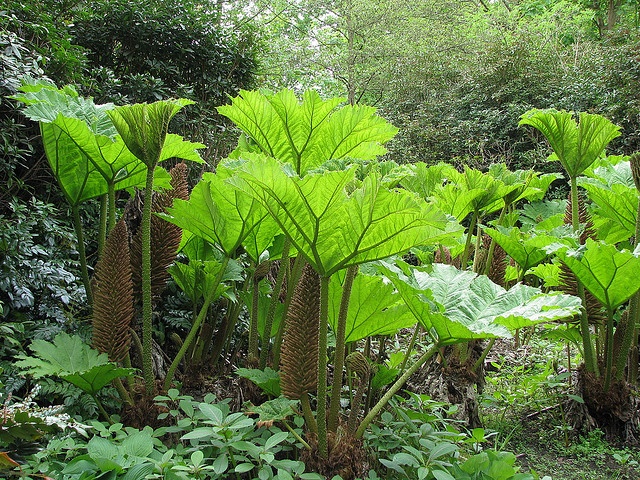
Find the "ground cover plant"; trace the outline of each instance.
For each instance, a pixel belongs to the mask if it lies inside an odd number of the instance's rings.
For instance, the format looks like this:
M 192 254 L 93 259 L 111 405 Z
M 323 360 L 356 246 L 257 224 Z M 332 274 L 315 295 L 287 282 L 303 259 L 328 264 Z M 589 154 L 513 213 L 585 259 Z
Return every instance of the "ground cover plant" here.
M 559 208 L 544 200 L 550 185 L 561 176 L 496 165 L 486 171 L 445 165 L 405 164 L 377 161 L 397 130 L 370 107 L 308 91 L 300 97 L 287 88 L 276 93 L 243 90 L 219 111 L 242 131 L 236 149 L 189 190 L 184 162 L 166 173 L 158 163 L 176 158 L 198 162 L 200 145 L 169 133 L 171 118 L 190 101 L 170 100 L 119 106 L 94 104 L 70 88 L 27 79 L 16 98 L 25 104 L 25 114 L 40 123 L 47 158 L 76 220 L 76 239 L 93 330 L 90 349 L 78 329 L 22 347 L 17 365 L 30 388 L 44 375 L 59 377 L 91 396 L 103 418 L 69 418 L 43 414 L 30 400 L 17 403 L 9 394 L 5 398 L 3 465 L 10 475 L 27 477 L 84 478 L 453 478 L 536 479 L 547 472 L 521 469 L 515 456 L 482 427 L 483 388 L 488 382 L 485 367 L 496 342 L 529 343 L 533 333 L 571 342 L 585 365 L 569 373 L 577 378 L 562 399 L 562 428 L 587 435 L 597 427 L 612 441 L 634 443 L 638 431 L 637 400 L 632 390 L 637 378 L 637 243 L 627 215 L 616 215 L 620 182 L 629 187 L 623 199 L 637 210 L 638 157 L 607 157 L 605 148 L 619 130 L 602 116 L 551 111 L 524 112 L 521 123 L 542 131 L 569 177 L 571 198 Z M 80 253 L 84 238 L 78 208 L 85 199 L 104 197 L 95 265 Z M 163 290 L 169 279 L 191 304 L 183 329 L 163 324 Z M 116 191 L 131 194 L 127 208 L 117 208 Z M 218 397 L 205 391 L 229 384 Z M 230 402 L 238 390 L 247 402 Z M 619 462 L 633 460 L 618 450 Z M 583 184 L 587 200 L 576 193 Z M 105 390 L 112 385 L 120 400 Z

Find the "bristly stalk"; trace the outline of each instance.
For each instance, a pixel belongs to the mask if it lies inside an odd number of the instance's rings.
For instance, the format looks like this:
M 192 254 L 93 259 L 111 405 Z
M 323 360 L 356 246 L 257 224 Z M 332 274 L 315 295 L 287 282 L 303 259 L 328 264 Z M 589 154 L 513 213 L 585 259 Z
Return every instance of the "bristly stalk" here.
M 340 407 L 340 401 L 342 386 L 342 376 L 345 359 L 345 347 L 346 325 L 348 311 L 353 283 L 358 271 L 358 266 L 355 265 L 348 268 L 346 273 L 344 282 L 341 302 L 335 335 L 334 371 L 328 420 L 328 430 L 334 432 L 337 430 Z
M 286 267 L 288 272 L 287 279 L 287 289 L 282 317 L 286 318 L 292 302 L 293 294 L 302 274 L 306 261 L 302 255 L 298 255 L 294 262 L 293 268 L 289 269 L 289 263 Z M 284 326 L 285 322 L 281 322 L 273 344 L 273 365 L 275 369 L 280 363 L 281 350 L 284 331 Z
M 438 343 L 435 343 L 408 369 L 398 378 L 385 394 L 368 413 L 364 419 L 363 419 L 355 433 L 355 438 L 361 438 L 367 427 L 376 417 L 387 404 L 390 400 L 402 387 L 409 378 L 412 375 L 425 363 L 436 354 L 440 346 Z
M 210 305 L 214 299 L 216 291 L 224 276 L 229 261 L 229 257 L 225 256 L 219 272 L 216 277 L 210 289 L 207 293 L 199 314 L 192 325 L 190 330 L 182 346 L 173 361 L 167 373 L 164 383 L 164 390 L 170 390 L 172 380 L 179 365 L 197 334 L 207 314 Z
M 318 446 L 320 458 L 328 458 L 327 417 L 327 347 L 328 325 L 328 309 L 329 287 L 330 277 L 321 276 L 320 301 L 320 319 L 318 345 L 318 387 L 317 410 L 318 438 Z
M 77 245 L 81 269 L 82 280 L 84 285 L 88 303 L 91 307 L 93 303 L 92 289 L 88 271 L 86 252 L 84 242 L 84 237 L 79 210 L 77 205 L 72 207 L 72 213 L 75 232 L 78 243 Z
M 272 292 L 264 328 L 264 340 L 260 354 L 259 369 L 263 370 L 266 366 L 269 350 L 271 331 L 275 317 L 276 312 L 276 308 L 279 302 L 280 293 L 282 289 L 283 283 L 287 269 L 286 267 L 289 263 L 290 240 L 287 237 L 284 242 L 280 265 L 277 276 L 275 285 Z
M 155 384 L 153 368 L 152 337 L 152 317 L 151 264 L 151 220 L 154 176 L 154 168 L 147 168 L 147 172 L 144 196 L 143 211 L 141 225 L 142 251 L 142 271 L 141 275 L 142 285 L 142 306 L 143 334 L 142 342 L 143 350 L 143 355 L 142 362 L 146 393 L 151 396 L 155 389 Z
M 583 344 L 585 368 L 589 371 L 599 375 L 597 361 L 591 336 L 588 316 L 586 308 L 586 297 L 584 287 L 581 282 L 577 279 L 577 291 L 578 297 L 583 301 L 583 307 L 580 316 L 580 327 Z M 572 227 L 574 232 L 578 233 L 580 229 L 579 200 L 577 186 L 577 182 L 575 177 L 570 177 L 571 193 L 571 209 Z

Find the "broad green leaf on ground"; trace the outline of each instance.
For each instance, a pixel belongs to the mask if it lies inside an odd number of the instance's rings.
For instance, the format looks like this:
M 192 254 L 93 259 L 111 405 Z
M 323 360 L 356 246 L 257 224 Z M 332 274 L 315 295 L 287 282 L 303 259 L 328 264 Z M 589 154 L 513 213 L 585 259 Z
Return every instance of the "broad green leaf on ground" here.
M 303 178 L 287 175 L 286 169 L 274 159 L 254 155 L 237 168 L 237 176 L 230 179 L 243 192 L 261 201 L 299 252 L 303 254 L 320 275 L 328 276 L 343 268 L 390 256 L 405 251 L 414 246 L 430 244 L 452 224 L 441 212 L 422 201 L 411 192 L 403 191 L 393 191 L 383 187 L 378 176 L 373 172 L 356 188 L 347 193 L 347 185 L 354 183 L 355 167 L 345 171 L 333 171 L 307 175 Z
M 604 153 L 606 147 L 612 140 L 620 135 L 620 128 L 604 117 L 594 114 L 580 113 L 578 124 L 571 112 L 562 111 L 533 109 L 522 115 L 519 125 L 529 125 L 540 131 L 548 141 L 552 148 L 556 159 L 560 161 L 570 177 L 575 178 L 583 172 L 599 157 Z
M 382 266 L 382 271 L 392 282 L 402 296 L 414 315 L 440 344 L 453 344 L 481 338 L 509 337 L 512 330 L 539 323 L 552 321 L 573 316 L 579 312 L 580 300 L 575 297 L 559 294 L 543 294 L 538 289 L 519 284 L 507 291 L 484 276 L 479 276 L 469 271 L 461 271 L 449 265 L 435 264 L 430 268 L 412 267 L 404 265 L 404 272 L 399 268 L 387 264 Z
M 292 91 L 286 89 L 272 95 L 254 91 L 241 91 L 239 96 L 232 99 L 232 104 L 218 107 L 219 113 L 229 118 L 250 138 L 251 142 L 242 142 L 232 155 L 235 159 L 249 152 L 260 153 L 290 164 L 300 176 L 330 160 L 347 157 L 365 160 L 371 160 L 387 151 L 382 145 L 397 133 L 397 129 L 376 114 L 374 107 L 346 105 L 336 109 L 344 100 L 339 98 L 324 100 L 314 91 L 306 91 L 300 102 Z
M 229 257 L 233 257 L 238 249 L 254 229 L 260 228 L 262 234 L 257 241 L 254 237 L 254 243 L 258 245 L 252 255 L 256 254 L 259 247 L 266 249 L 278 231 L 277 225 L 267 219 L 268 213 L 258 201 L 235 188 L 218 175 L 211 173 L 205 173 L 201 181 L 196 185 L 191 193 L 189 200 L 175 200 L 173 205 L 163 217 L 168 221 L 219 247 Z
M 274 423 L 272 422 L 284 420 L 293 415 L 298 411 L 298 400 L 290 400 L 283 396 L 278 397 L 278 398 L 265 402 L 258 406 L 250 404 L 246 407 L 245 413 L 249 415 L 258 415 L 258 425 L 262 424 L 269 426 Z
M 626 250 L 620 251 L 613 245 L 598 242 L 588 239 L 585 246 L 577 250 L 570 250 L 559 253 L 559 257 L 571 270 L 590 293 L 608 309 L 612 311 L 629 299 L 640 287 L 638 276 L 640 269 L 640 258 L 632 252 Z
M 349 343 L 375 335 L 388 335 L 396 333 L 400 329 L 414 325 L 416 320 L 392 284 L 385 282 L 382 276 L 367 275 L 360 273 L 355 278 L 352 287 L 346 323 L 346 329 L 345 342 Z M 329 289 L 329 321 L 332 328 L 336 331 L 342 293 L 342 283 L 344 279 L 344 274 L 340 272 L 331 278 Z
M 566 245 L 560 243 L 561 240 L 555 237 L 547 235 L 531 235 L 521 232 L 518 227 L 509 228 L 497 227 L 497 229 L 488 228 L 483 231 L 497 242 L 515 262 L 520 266 L 521 270 L 525 272 L 544 260 L 552 253 L 556 250 Z
M 132 369 L 118 367 L 114 364 L 109 362 L 107 354 L 96 351 L 83 342 L 79 336 L 72 336 L 63 332 L 57 335 L 51 343 L 40 339 L 34 340 L 30 347 L 37 357 L 20 356 L 21 360 L 16 362 L 16 366 L 26 369 L 26 373 L 30 374 L 37 378 L 49 375 L 61 377 L 93 395 L 104 386 L 116 378 L 134 374 Z
M 246 378 L 262 389 L 267 394 L 274 397 L 279 397 L 281 394 L 279 373 L 267 366 L 264 370 L 243 368 L 238 368 L 235 373 L 241 377 Z

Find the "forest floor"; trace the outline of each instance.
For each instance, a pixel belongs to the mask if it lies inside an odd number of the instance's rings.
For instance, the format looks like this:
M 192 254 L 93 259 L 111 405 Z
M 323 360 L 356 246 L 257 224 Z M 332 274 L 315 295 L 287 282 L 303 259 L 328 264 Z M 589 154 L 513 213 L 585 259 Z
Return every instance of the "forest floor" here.
M 512 344 L 502 343 L 492 354 L 493 372 L 487 372 L 487 382 L 481 397 L 481 411 L 485 428 L 489 432 L 495 432 L 493 439 L 494 447 L 516 453 L 522 473 L 535 471 L 543 480 L 640 480 L 640 445 L 623 445 L 607 441 L 601 431 L 575 432 L 567 419 L 566 408 L 568 397 L 574 393 L 568 381 L 573 376 L 567 369 L 566 351 L 561 347 L 553 348 L 544 342 L 515 349 Z

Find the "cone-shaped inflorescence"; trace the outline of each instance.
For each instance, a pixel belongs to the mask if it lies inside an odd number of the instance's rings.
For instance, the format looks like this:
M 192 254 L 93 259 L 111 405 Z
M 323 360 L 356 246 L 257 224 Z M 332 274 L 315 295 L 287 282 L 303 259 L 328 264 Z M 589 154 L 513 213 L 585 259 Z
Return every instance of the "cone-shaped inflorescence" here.
M 318 346 L 320 311 L 320 277 L 310 266 L 306 265 L 294 293 L 285 321 L 285 330 L 281 352 L 280 373 L 282 393 L 289 399 L 298 399 L 308 393 L 316 391 L 317 387 L 318 361 Z
M 495 283 L 505 288 L 505 278 L 507 266 L 508 265 L 506 251 L 499 245 L 494 243 L 494 249 L 493 254 L 491 257 L 491 263 L 487 269 L 486 263 L 491 246 L 492 240 L 490 236 L 486 234 L 483 234 L 482 239 L 482 244 L 480 252 L 476 252 L 476 255 L 481 255 L 481 259 L 478 263 L 478 272 L 486 272 L 487 276 Z
M 602 305 L 589 291 L 585 291 L 585 307 L 590 324 L 606 324 L 606 317 Z M 584 226 L 579 239 L 581 246 L 586 243 L 587 238 L 596 239 L 596 232 L 585 202 L 584 197 L 580 197 L 579 208 L 578 206 L 580 224 Z M 571 270 L 563 263 L 560 270 L 560 289 L 565 293 L 572 295 L 577 295 L 577 279 Z M 569 197 L 564 220 L 565 224 L 571 224 L 571 196 Z
M 152 296 L 156 297 L 161 294 L 169 278 L 167 269 L 175 260 L 176 254 L 181 240 L 182 232 L 181 228 L 153 214 L 151 221 L 151 274 Z M 185 163 L 179 163 L 170 172 L 172 189 L 153 196 L 152 213 L 166 213 L 166 209 L 172 206 L 174 199 L 188 200 L 189 192 L 187 180 L 188 168 Z M 139 297 L 141 293 L 141 274 L 142 240 L 141 230 L 139 228 L 134 234 L 131 245 L 131 261 L 135 293 Z
M 134 314 L 132 275 L 131 271 L 127 228 L 125 223 L 122 219 L 113 229 L 106 241 L 104 251 L 96 266 L 94 278 L 93 333 L 92 345 L 101 352 L 107 353 L 111 361 L 118 362 L 123 360 L 128 352 L 131 338 L 129 331 Z

